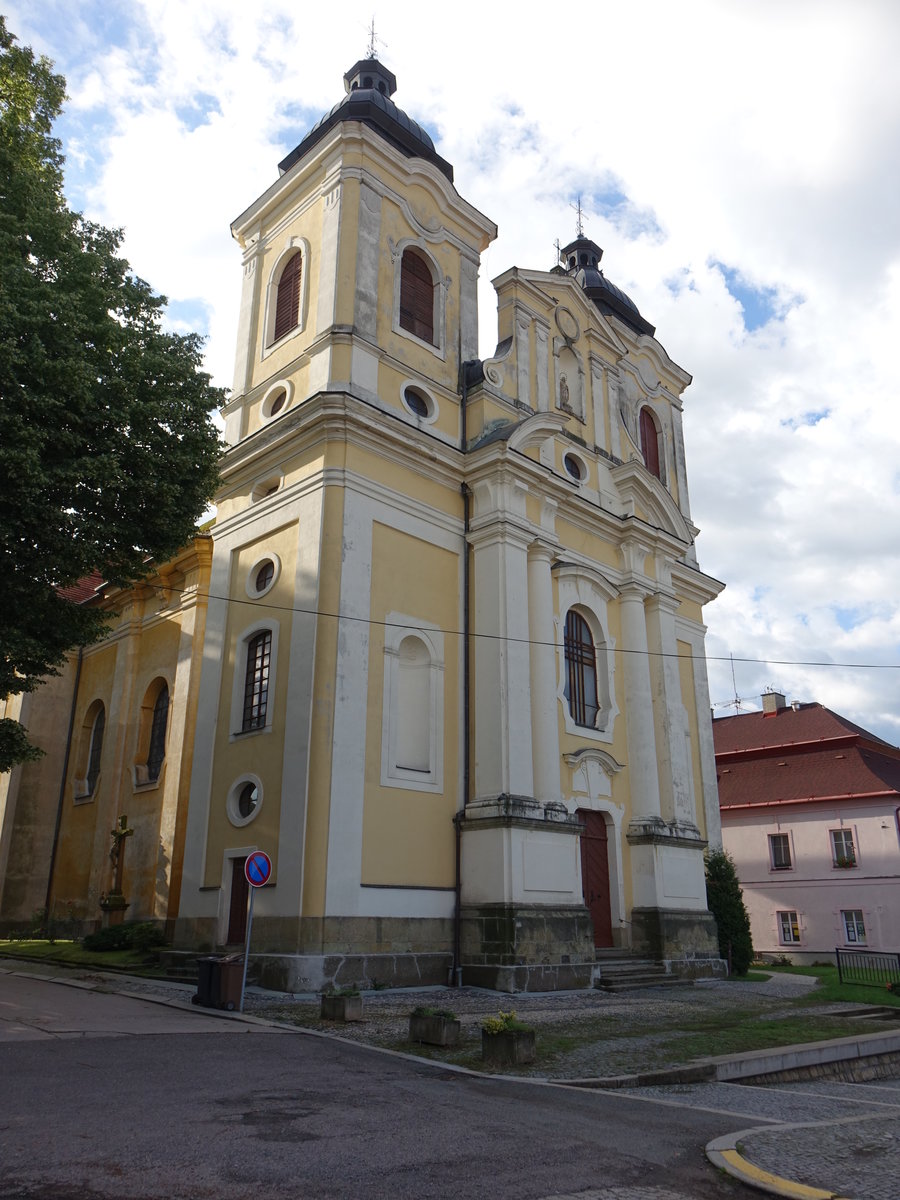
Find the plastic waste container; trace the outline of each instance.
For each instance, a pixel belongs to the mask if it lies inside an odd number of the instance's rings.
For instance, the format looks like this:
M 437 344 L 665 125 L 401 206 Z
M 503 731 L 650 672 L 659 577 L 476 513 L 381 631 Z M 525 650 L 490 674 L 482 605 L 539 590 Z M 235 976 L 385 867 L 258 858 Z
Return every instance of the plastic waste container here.
M 243 959 L 241 955 L 209 956 L 197 959 L 198 975 L 198 989 L 191 1001 L 196 1005 L 233 1011 L 239 1006 L 243 971 Z

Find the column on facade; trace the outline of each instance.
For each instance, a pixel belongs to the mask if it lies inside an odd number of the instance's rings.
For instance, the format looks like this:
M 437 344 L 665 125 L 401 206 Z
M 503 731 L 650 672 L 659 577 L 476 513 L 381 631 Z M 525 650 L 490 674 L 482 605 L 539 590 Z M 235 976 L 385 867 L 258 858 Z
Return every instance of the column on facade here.
M 473 534 L 475 595 L 474 599 L 475 717 L 475 788 L 477 800 L 505 795 L 530 798 L 535 794 L 531 749 L 531 714 L 528 606 L 521 601 L 528 595 L 527 533 L 501 518 Z
M 595 445 L 606 452 L 608 447 L 605 418 L 606 404 L 604 398 L 604 377 L 606 369 L 602 359 L 592 353 L 589 358 L 593 420 L 593 433 Z
M 663 778 L 671 781 L 671 795 L 663 798 L 671 809 L 671 814 L 677 821 L 694 823 L 696 819 L 692 769 L 689 752 L 687 716 L 682 699 L 675 620 L 679 602 L 676 596 L 659 592 L 648 599 L 645 606 L 649 646 L 653 654 L 654 701 L 657 718 L 658 745 L 671 764 L 671 772 L 665 772 Z
M 543 803 L 560 800 L 560 760 L 557 706 L 557 656 L 553 615 L 553 601 L 551 568 L 555 552 L 549 547 L 535 541 L 528 550 L 528 605 L 530 649 L 532 750 L 535 798 Z
M 535 320 L 535 365 L 536 387 L 536 407 L 538 411 L 548 411 L 553 407 L 550 396 L 549 363 L 549 328 L 545 323 Z
M 526 313 L 517 313 L 515 325 L 517 372 L 517 398 L 519 402 L 532 406 L 531 388 L 530 333 L 532 322 L 531 316 Z
M 252 374 L 254 339 L 253 334 L 259 309 L 259 260 L 260 242 L 257 236 L 243 249 L 243 276 L 236 345 L 236 353 L 233 386 L 234 397 L 241 396 L 250 388 Z M 244 433 L 239 426 L 232 432 L 229 428 L 226 432 L 227 444 L 235 444 Z
M 619 602 L 623 642 L 623 666 L 627 719 L 628 764 L 632 802 L 633 819 L 661 820 L 661 811 L 647 633 L 644 605 L 645 589 L 631 582 L 620 590 Z

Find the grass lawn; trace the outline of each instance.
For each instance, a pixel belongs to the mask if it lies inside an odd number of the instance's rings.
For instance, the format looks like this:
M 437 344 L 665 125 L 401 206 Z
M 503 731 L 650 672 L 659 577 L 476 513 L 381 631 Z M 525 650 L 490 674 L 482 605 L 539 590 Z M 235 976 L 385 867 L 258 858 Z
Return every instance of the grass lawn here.
M 158 964 L 157 958 L 146 951 L 124 950 L 98 952 L 84 950 L 80 943 L 64 940 L 49 941 L 35 940 L 12 941 L 0 940 L 0 957 L 11 959 L 22 959 L 54 965 L 88 967 L 126 971 L 133 974 L 156 976 L 163 974 Z
M 884 985 L 842 984 L 839 979 L 837 967 L 829 964 L 799 966 L 766 964 L 766 970 L 774 974 L 782 973 L 797 974 L 816 977 L 819 981 L 819 986 L 812 990 L 810 994 L 795 1001 L 799 1005 L 818 1004 L 836 1002 L 849 1002 L 900 1007 L 900 992 L 889 992 Z

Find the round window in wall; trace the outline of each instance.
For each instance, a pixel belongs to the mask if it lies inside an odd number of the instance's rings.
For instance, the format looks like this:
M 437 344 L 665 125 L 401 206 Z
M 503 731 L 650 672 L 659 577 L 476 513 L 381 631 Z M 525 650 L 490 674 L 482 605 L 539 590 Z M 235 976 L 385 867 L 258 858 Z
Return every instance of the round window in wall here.
M 246 578 L 246 593 L 252 599 L 258 599 L 270 591 L 279 577 L 281 564 L 278 556 L 271 552 L 259 558 L 250 565 Z
M 292 384 L 286 380 L 282 380 L 271 385 L 263 398 L 261 407 L 262 417 L 267 420 L 272 419 L 287 408 L 290 402 L 292 393 Z
M 403 390 L 402 397 L 404 405 L 411 414 L 420 420 L 431 421 L 436 417 L 436 406 L 434 400 L 421 388 L 408 384 Z
M 228 817 L 232 824 L 239 826 L 247 825 L 258 813 L 262 800 L 262 788 L 260 780 L 256 776 L 247 774 L 236 781 L 230 790 L 227 802 L 227 811 Z
M 582 461 L 574 454 L 569 453 L 564 456 L 563 463 L 565 470 L 572 478 L 578 482 L 583 482 L 587 474 L 586 468 Z

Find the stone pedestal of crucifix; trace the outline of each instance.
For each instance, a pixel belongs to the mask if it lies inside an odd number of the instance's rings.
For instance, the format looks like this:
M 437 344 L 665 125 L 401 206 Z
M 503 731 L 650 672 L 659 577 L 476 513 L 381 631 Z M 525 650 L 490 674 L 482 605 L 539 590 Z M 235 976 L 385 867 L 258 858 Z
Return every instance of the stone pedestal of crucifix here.
M 110 852 L 110 859 L 114 868 L 113 885 L 109 892 L 101 894 L 99 904 L 104 913 L 104 926 L 122 924 L 128 904 L 123 893 L 123 880 L 125 839 L 133 835 L 134 830 L 128 827 L 127 815 L 120 815 L 115 828 L 111 832 L 113 843 Z

